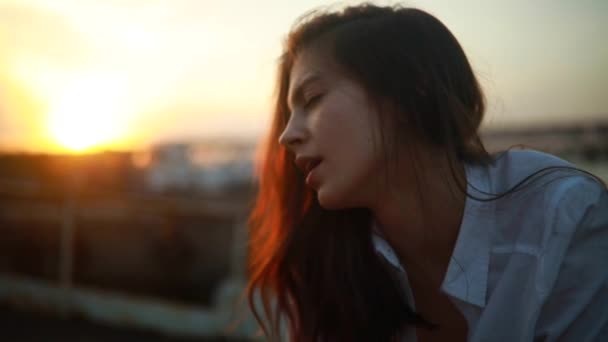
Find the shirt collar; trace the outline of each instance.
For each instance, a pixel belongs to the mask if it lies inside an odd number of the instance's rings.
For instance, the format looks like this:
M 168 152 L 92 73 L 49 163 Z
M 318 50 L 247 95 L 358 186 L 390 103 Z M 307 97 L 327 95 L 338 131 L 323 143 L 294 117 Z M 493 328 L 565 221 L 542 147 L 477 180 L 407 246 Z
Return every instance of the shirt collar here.
M 462 222 L 455 246 L 441 288 L 443 292 L 462 301 L 481 307 L 485 307 L 490 253 L 490 237 L 489 230 L 492 224 L 494 201 L 484 202 L 467 197 Z M 464 165 L 468 183 L 467 190 L 469 194 L 479 198 L 487 198 L 487 192 L 491 192 L 488 175 L 483 166 Z M 382 235 L 375 221 L 372 226 L 372 240 L 377 253 L 385 259 L 400 272 L 406 273 L 394 251 Z

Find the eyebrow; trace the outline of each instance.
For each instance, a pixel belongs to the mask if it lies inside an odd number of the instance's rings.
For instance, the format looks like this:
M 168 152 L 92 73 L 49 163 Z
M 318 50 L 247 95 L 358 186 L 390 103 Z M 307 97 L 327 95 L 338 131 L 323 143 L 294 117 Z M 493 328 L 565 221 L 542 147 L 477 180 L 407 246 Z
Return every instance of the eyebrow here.
M 304 77 L 304 79 L 296 86 L 294 91 L 291 94 L 291 98 L 288 93 L 287 104 L 291 112 L 294 102 L 300 101 L 303 95 L 303 91 L 306 86 L 311 83 L 320 79 L 319 73 L 313 73 Z

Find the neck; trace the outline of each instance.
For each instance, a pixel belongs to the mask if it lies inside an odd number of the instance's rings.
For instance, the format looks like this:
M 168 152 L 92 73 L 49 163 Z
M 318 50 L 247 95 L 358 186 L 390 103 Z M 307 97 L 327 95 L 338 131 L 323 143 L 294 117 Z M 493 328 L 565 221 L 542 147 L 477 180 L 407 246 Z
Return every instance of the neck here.
M 457 179 L 452 176 L 447 158 L 436 158 L 432 160 L 427 157 L 425 162 L 420 164 L 428 167 L 421 168 L 417 177 L 401 177 L 416 180 L 408 182 L 405 178 L 402 184 L 391 183 L 391 189 L 381 196 L 377 206 L 372 210 L 381 232 L 394 250 L 409 274 L 417 270 L 427 277 L 431 277 L 435 283 L 440 283 L 447 268 L 460 228 L 464 209 L 465 197 L 457 183 L 465 184 L 464 165 L 460 162 L 454 165 L 454 172 Z

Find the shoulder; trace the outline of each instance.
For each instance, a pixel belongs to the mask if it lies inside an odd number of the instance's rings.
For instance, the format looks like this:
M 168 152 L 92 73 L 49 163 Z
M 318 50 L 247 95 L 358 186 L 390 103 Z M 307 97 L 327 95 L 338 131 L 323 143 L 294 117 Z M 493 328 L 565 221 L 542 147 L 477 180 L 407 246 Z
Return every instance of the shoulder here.
M 608 317 L 604 314 L 608 299 L 608 268 L 605 263 L 608 258 L 608 190 L 588 180 L 576 179 L 563 191 L 555 208 L 557 214 L 551 236 L 540 260 L 537 288 L 541 291 L 543 305 L 537 325 L 537 334 L 552 340 L 556 339 L 573 340 L 600 340 L 599 335 L 606 337 L 608 330 Z
M 608 214 L 607 201 L 608 194 L 604 185 L 598 180 L 589 175 L 583 174 L 577 175 L 568 175 L 556 180 L 552 184 L 548 186 L 550 197 L 547 198 L 545 205 L 546 209 L 555 213 L 553 222 L 552 222 L 557 232 L 573 230 L 577 225 L 582 223 L 603 212 Z
M 540 287 L 547 291 L 552 288 L 558 274 L 573 276 L 589 267 L 594 268 L 597 261 L 598 253 L 602 253 L 605 257 L 600 259 L 604 261 L 608 251 L 608 190 L 601 182 L 586 174 L 564 176 L 555 180 L 536 196 L 539 202 L 537 207 L 532 203 L 528 203 L 530 216 L 535 211 L 540 212 L 541 218 L 537 221 L 543 225 L 538 226 L 540 271 L 544 278 Z M 527 225 L 528 229 L 534 230 L 533 226 Z M 598 277 L 603 272 L 595 272 Z
M 536 175 L 541 175 L 548 171 L 554 172 L 574 167 L 574 165 L 565 160 L 553 155 L 533 150 L 509 150 L 495 155 L 492 163 L 488 168 L 488 174 L 491 187 L 497 192 L 503 192 L 508 190 L 530 176 Z
M 531 149 L 524 149 L 520 150 L 507 150 L 494 155 L 494 161 L 501 165 L 517 165 L 531 167 L 529 168 L 556 165 L 569 165 L 569 163 L 563 159 L 551 154 Z
M 541 210 L 548 215 L 552 212 L 559 211 L 562 220 L 569 221 L 581 220 L 580 213 L 593 206 L 600 200 L 601 193 L 606 191 L 606 187 L 601 181 L 569 162 L 554 155 L 532 150 L 509 150 L 496 156 L 492 164 L 488 166 L 488 188 L 495 194 L 499 194 L 512 192 L 513 196 L 507 196 L 498 204 L 506 207 L 515 206 L 524 206 L 529 210 Z
M 497 157 L 492 165 L 477 170 L 471 180 L 476 182 L 474 189 L 480 188 L 499 198 L 470 207 L 485 209 L 474 216 L 478 218 L 488 217 L 492 244 L 503 250 L 510 250 L 519 246 L 526 246 L 525 250 L 533 250 L 540 253 L 549 246 L 555 237 L 566 243 L 590 216 L 598 216 L 602 210 L 608 213 L 606 206 L 606 188 L 599 180 L 579 169 L 573 164 L 552 155 L 535 151 L 525 150 L 523 151 L 508 151 Z
M 558 210 L 571 219 L 576 219 L 576 213 L 592 205 L 599 200 L 601 192 L 606 190 L 605 185 L 595 177 L 587 173 L 570 162 L 553 155 L 533 150 L 509 150 L 496 155 L 491 163 L 482 167 L 471 167 L 469 181 L 472 185 L 474 195 L 481 188 L 482 197 L 491 198 L 498 195 L 496 203 L 500 210 L 516 210 L 521 213 L 528 212 L 543 214 Z

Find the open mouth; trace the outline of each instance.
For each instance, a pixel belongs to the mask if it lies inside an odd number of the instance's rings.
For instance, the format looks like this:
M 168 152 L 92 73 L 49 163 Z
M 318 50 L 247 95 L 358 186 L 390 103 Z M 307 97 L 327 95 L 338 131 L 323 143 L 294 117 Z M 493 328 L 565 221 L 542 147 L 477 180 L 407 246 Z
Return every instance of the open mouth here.
M 322 158 L 315 156 L 309 156 L 299 155 L 301 156 L 297 156 L 295 162 L 297 166 L 304 174 L 308 174 L 309 173 L 321 163 L 322 159 Z
M 307 163 L 305 172 L 308 174 L 320 164 L 322 160 L 319 158 L 315 158 Z

